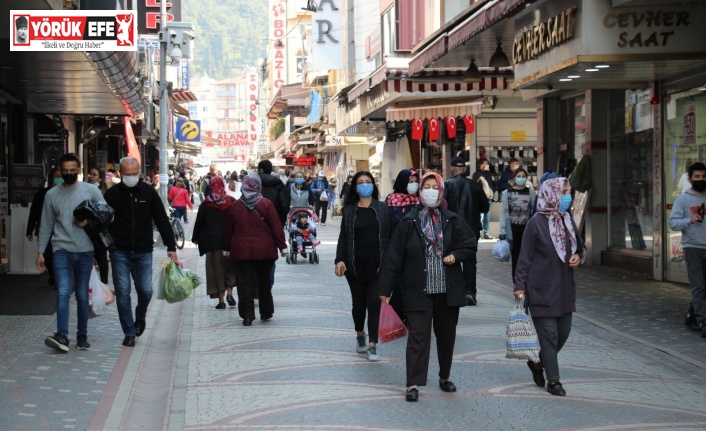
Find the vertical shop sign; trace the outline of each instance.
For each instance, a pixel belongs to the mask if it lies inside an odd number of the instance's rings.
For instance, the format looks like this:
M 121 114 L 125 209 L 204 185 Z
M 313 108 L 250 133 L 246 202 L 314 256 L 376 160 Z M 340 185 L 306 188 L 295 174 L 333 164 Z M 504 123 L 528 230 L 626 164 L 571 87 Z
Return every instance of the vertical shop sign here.
M 342 33 L 344 26 L 342 23 L 342 11 L 336 3 L 342 0 L 320 0 L 317 11 L 313 16 L 314 22 L 312 26 L 313 35 L 312 50 L 313 69 L 328 70 L 332 70 L 343 69 L 343 52 Z
M 689 145 L 694 145 L 696 142 L 696 126 L 695 105 L 691 104 L 683 107 L 684 139 L 684 144 Z
M 160 0 L 137 0 L 138 26 L 138 33 L 141 37 L 147 34 L 158 34 L 160 15 Z M 165 0 L 167 11 L 167 21 L 181 21 L 181 0 Z
M 287 26 L 286 17 L 287 13 L 286 2 L 278 0 L 270 0 L 269 6 L 270 18 L 270 29 L 271 57 L 270 61 L 271 69 L 271 81 L 274 92 L 287 83 L 287 69 L 286 40 Z
M 258 110 L 259 106 L 258 97 L 259 93 L 258 78 L 258 74 L 254 71 L 249 71 L 246 76 L 247 76 L 246 86 L 247 84 L 246 92 L 248 100 L 247 104 L 248 114 L 248 120 L 247 124 L 248 132 L 248 139 L 251 144 L 251 148 L 254 150 L 259 138 L 259 115 Z

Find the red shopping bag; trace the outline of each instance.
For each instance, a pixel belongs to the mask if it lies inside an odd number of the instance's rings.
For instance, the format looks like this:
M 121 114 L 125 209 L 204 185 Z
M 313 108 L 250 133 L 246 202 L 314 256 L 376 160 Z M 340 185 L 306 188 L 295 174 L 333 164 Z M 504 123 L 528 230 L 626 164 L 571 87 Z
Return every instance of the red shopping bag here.
M 378 334 L 379 332 L 379 340 L 380 344 L 396 340 L 407 335 L 407 329 L 390 304 L 383 302 L 381 305 Z

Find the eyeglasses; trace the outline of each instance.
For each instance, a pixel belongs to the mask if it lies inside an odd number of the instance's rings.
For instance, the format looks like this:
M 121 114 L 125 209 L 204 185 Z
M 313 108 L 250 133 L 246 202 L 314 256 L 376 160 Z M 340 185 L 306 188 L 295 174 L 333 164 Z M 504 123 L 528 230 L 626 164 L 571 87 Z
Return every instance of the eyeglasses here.
M 60 171 L 62 175 L 72 175 L 77 174 L 81 171 L 79 170 L 62 170 L 64 169 L 60 170 Z

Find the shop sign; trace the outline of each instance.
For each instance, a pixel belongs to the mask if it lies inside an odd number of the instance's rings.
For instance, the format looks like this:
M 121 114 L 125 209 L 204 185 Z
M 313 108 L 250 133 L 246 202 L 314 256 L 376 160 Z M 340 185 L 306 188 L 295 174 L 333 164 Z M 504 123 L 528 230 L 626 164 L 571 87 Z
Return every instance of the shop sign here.
M 244 130 L 240 131 L 202 131 L 207 137 L 220 140 L 219 146 L 228 148 L 229 147 L 247 147 L 251 145 L 248 139 L 248 135 L 247 131 Z
M 142 36 L 149 34 L 157 35 L 160 18 L 160 0 L 137 0 L 138 28 L 139 34 Z M 167 21 L 181 21 L 181 0 L 171 0 L 166 2 Z
M 11 42 L 10 51 L 137 51 L 137 37 L 136 14 L 132 11 L 86 11 L 82 10 L 75 13 L 68 13 L 64 11 L 24 10 L 13 10 L 10 14 Z
M 286 1 L 276 0 L 270 0 L 269 4 L 270 22 L 270 43 L 272 44 L 270 48 L 271 56 L 270 62 L 272 69 L 271 79 L 272 83 L 272 87 L 274 91 L 286 84 L 287 78 L 287 63 L 286 46 L 287 40 L 286 36 L 287 32 L 286 18 L 287 12 L 287 8 Z
M 247 90 L 246 94 L 248 99 L 247 106 L 249 112 L 247 125 L 248 129 L 248 138 L 253 146 L 257 144 L 260 133 L 260 129 L 258 97 L 259 93 L 258 74 L 252 70 L 247 73 Z
M 510 132 L 510 140 L 513 142 L 525 142 L 526 140 L 526 131 L 524 130 L 514 130 Z
M 515 38 L 513 46 L 513 63 L 516 64 L 531 60 L 554 47 L 574 38 L 576 6 L 571 6 L 558 14 L 549 18 L 545 21 L 533 26 L 529 30 L 524 30 Z
M 365 59 L 370 60 L 375 56 L 381 51 L 381 32 L 379 26 L 366 38 L 365 43 Z
M 342 23 L 342 10 L 336 3 L 340 4 L 343 0 L 319 0 L 316 13 L 312 17 L 313 22 L 312 25 L 313 36 L 312 47 L 312 69 L 323 70 L 334 70 L 343 69 L 343 53 L 342 32 L 346 25 Z
M 695 105 L 691 104 L 683 107 L 684 139 L 684 144 L 689 145 L 694 145 L 696 142 L 696 126 Z
M 315 166 L 317 161 L 316 157 L 298 157 L 293 160 L 293 165 L 295 166 L 306 167 Z

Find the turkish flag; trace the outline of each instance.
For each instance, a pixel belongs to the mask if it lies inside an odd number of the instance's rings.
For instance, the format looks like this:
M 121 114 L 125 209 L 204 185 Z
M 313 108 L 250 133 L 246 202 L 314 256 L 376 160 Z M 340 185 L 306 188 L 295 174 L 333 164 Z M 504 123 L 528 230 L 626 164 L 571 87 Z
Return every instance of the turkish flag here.
M 136 140 L 134 134 L 130 120 L 128 117 L 124 117 L 124 123 L 126 144 L 129 156 L 136 159 L 141 166 L 141 157 L 138 145 Z
M 439 140 L 440 130 L 440 124 L 438 118 L 431 118 L 428 122 L 428 140 L 431 141 L 437 141 Z
M 466 134 L 470 134 L 474 133 L 474 119 L 473 115 L 464 115 L 463 118 L 464 123 L 466 127 Z
M 422 140 L 423 138 L 423 132 L 424 128 L 423 125 L 423 121 L 420 119 L 416 119 L 412 120 L 412 126 L 411 139 L 416 140 Z
M 456 126 L 456 118 L 454 117 L 446 117 L 445 119 L 446 127 L 446 131 L 447 137 L 450 141 L 451 140 L 455 138 L 457 133 Z

